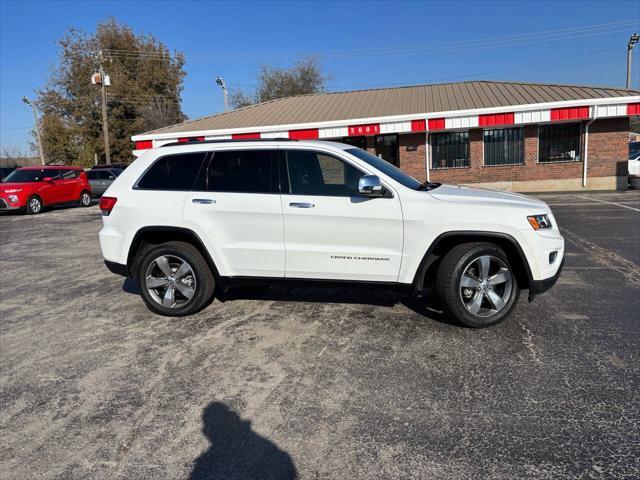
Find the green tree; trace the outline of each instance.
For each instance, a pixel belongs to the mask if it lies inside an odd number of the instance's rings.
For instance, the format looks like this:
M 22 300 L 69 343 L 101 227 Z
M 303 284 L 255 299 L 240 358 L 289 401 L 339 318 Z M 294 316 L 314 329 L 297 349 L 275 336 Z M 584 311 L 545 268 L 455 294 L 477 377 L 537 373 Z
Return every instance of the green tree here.
M 87 165 L 92 164 L 96 152 L 101 163 L 105 161 L 104 144 L 102 133 L 101 99 L 100 86 L 91 84 L 91 76 L 102 66 L 111 79 L 111 86 L 107 87 L 107 104 L 111 157 L 113 161 L 127 161 L 131 159 L 132 144 L 130 138 L 133 134 L 180 122 L 186 119 L 180 108 L 180 93 L 182 88 L 184 57 L 179 53 L 171 54 L 166 46 L 151 35 L 138 35 L 129 27 L 111 18 L 98 24 L 95 34 L 89 35 L 77 29 L 70 29 L 58 42 L 60 50 L 58 65 L 54 68 L 45 87 L 38 91 L 38 105 L 42 113 L 41 122 L 45 155 L 49 161 Z
M 308 94 L 319 93 L 325 90 L 325 82 L 327 78 L 322 72 L 316 57 L 309 57 L 296 62 L 291 68 L 285 69 L 269 66 L 262 66 L 257 78 L 258 86 L 254 93 L 248 93 L 240 89 L 233 90 L 230 95 L 230 103 L 235 108 L 246 106 L 279 98 Z

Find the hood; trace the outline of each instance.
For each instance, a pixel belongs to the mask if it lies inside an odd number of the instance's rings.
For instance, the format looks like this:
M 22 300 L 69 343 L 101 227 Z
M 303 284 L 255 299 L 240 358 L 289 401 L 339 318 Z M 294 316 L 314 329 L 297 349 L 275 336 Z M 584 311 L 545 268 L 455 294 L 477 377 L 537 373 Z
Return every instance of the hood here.
M 489 189 L 481 188 L 475 188 L 453 185 L 442 185 L 428 193 L 437 200 L 455 203 L 472 203 L 476 205 L 483 204 L 497 206 L 507 206 L 526 208 L 535 213 L 544 213 L 550 210 L 546 203 L 538 199 L 520 194 Z
M 34 182 L 10 182 L 6 183 L 2 182 L 1 184 L 0 182 L 0 192 L 4 192 L 8 190 L 18 189 L 19 188 L 23 189 L 32 188 L 32 186 L 36 185 L 36 183 Z

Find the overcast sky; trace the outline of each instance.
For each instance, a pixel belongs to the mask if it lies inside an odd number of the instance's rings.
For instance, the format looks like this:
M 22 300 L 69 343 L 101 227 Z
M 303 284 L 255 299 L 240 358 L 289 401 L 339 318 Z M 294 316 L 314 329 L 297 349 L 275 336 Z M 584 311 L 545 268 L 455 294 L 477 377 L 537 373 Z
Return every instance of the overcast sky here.
M 223 76 L 230 87 L 251 88 L 260 65 L 265 63 L 288 66 L 303 53 L 316 53 L 330 78 L 328 88 L 333 91 L 413 84 L 484 79 L 613 86 L 623 87 L 625 80 L 626 44 L 630 34 L 640 30 L 640 1 L 430 2 L 217 2 L 56 2 L 0 1 L 0 146 L 26 148 L 33 118 L 30 110 L 19 102 L 22 95 L 32 96 L 45 82 L 57 55 L 56 41 L 69 26 L 92 32 L 100 20 L 112 15 L 141 33 L 152 33 L 171 49 L 184 52 L 186 57 L 183 110 L 191 119 L 221 111 L 223 106 L 221 93 L 214 80 L 217 75 Z M 634 88 L 640 88 L 639 45 L 634 56 Z

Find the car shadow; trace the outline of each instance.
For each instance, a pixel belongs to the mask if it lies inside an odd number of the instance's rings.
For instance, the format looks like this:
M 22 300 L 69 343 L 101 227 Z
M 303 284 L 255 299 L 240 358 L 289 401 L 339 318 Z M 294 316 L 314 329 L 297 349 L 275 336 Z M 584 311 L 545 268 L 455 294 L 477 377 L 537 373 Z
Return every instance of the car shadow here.
M 222 303 L 227 302 L 246 300 L 256 300 L 290 302 L 306 302 L 332 304 L 342 303 L 393 307 L 399 304 L 403 305 L 413 312 L 437 322 L 459 327 L 461 325 L 443 314 L 435 293 L 430 289 L 426 289 L 424 297 L 418 298 L 408 294 L 403 294 L 392 290 L 374 289 L 365 286 L 347 285 L 337 287 L 322 286 L 304 287 L 273 285 L 275 286 L 253 285 L 240 286 L 224 291 L 217 289 L 214 297 Z M 137 281 L 132 278 L 126 278 L 122 285 L 122 290 L 128 294 L 139 295 L 140 291 Z
M 202 416 L 202 431 L 210 443 L 210 447 L 195 460 L 189 479 L 194 480 L 218 479 L 235 480 L 263 479 L 268 480 L 295 480 L 298 476 L 294 463 L 289 454 L 267 439 L 252 430 L 250 421 L 242 419 L 237 413 L 221 402 L 211 402 L 204 410 Z

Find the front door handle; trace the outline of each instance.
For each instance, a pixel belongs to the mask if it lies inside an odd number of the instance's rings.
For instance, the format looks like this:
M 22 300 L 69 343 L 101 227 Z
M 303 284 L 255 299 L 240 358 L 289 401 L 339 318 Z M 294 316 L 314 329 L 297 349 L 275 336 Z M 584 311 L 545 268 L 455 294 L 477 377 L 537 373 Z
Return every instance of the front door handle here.
M 212 204 L 216 203 L 216 201 L 212 199 L 197 198 L 193 198 L 195 199 L 192 199 L 192 203 L 197 204 Z
M 295 208 L 311 208 L 315 207 L 315 204 L 311 203 L 303 202 L 292 202 L 288 204 L 290 205 L 288 206 Z

